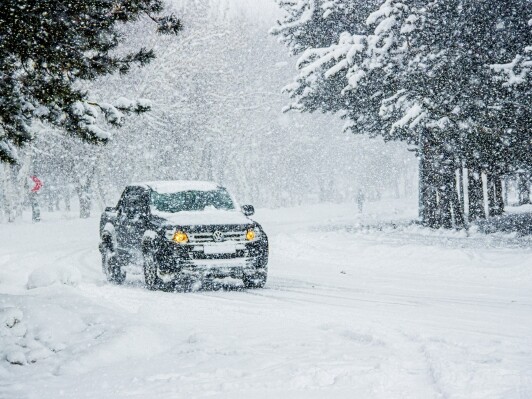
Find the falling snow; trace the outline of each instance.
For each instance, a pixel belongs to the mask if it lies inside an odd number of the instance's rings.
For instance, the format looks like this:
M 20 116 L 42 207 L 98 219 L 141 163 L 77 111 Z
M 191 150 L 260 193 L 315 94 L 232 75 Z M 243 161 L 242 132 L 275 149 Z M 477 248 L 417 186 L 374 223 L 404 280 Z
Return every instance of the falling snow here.
M 62 2 L 8 0 L 0 9 L 0 398 L 298 398 L 524 399 L 532 397 L 532 133 L 532 25 L 530 0 L 150 0 Z M 249 285 L 245 275 L 198 279 L 184 289 L 150 285 L 147 252 L 160 236 L 169 242 L 188 228 L 242 229 L 244 241 L 253 222 L 250 240 L 268 239 L 266 286 Z M 163 195 L 228 189 L 236 209 L 158 210 L 152 201 L 143 212 L 161 222 L 161 230 L 140 230 L 138 245 L 116 267 L 123 280 L 110 278 L 110 255 L 118 259 L 123 232 L 114 224 L 121 218 L 130 226 L 144 224 L 146 214 L 129 219 L 121 194 L 131 185 Z M 238 256 L 235 244 L 217 241 L 208 245 L 187 244 L 213 262 L 232 263 Z

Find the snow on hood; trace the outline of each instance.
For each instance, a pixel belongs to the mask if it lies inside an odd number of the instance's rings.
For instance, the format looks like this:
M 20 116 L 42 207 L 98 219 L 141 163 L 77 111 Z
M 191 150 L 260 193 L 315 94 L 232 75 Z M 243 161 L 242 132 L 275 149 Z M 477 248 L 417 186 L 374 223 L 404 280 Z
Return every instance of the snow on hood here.
M 249 224 L 253 222 L 248 218 L 239 210 L 221 210 L 212 208 L 214 209 L 206 209 L 203 211 L 184 211 L 173 213 L 163 212 L 152 209 L 152 214 L 166 219 L 170 224 L 179 226 L 194 225 L 205 225 L 242 224 Z

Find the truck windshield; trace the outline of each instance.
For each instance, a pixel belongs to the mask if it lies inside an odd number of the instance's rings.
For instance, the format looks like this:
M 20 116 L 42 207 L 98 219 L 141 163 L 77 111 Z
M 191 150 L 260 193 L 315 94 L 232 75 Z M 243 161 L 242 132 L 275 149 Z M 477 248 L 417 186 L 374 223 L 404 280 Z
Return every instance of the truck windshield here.
M 234 204 L 228 192 L 224 189 L 209 191 L 185 191 L 173 193 L 159 193 L 152 191 L 151 196 L 151 204 L 157 211 L 173 213 L 184 211 L 203 211 L 207 207 L 213 207 L 217 209 L 227 210 L 231 210 L 235 209 Z

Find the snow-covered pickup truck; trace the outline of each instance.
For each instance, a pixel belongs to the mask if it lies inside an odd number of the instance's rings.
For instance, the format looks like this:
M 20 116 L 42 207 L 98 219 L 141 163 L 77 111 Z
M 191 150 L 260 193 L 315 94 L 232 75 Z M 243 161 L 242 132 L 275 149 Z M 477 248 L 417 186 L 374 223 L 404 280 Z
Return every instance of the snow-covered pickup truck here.
M 102 257 L 102 268 L 109 281 L 120 284 L 125 280 L 127 267 L 132 264 L 142 264 L 146 286 L 150 289 L 166 289 L 171 288 L 186 290 L 201 281 L 228 277 L 242 279 L 246 288 L 259 288 L 264 286 L 267 278 L 268 248 L 268 238 L 260 225 L 248 217 L 254 214 L 254 206 L 246 205 L 238 208 L 234 198 L 223 188 L 214 183 L 197 181 L 159 181 L 128 185 L 115 208 L 106 208 L 100 220 L 100 250 Z

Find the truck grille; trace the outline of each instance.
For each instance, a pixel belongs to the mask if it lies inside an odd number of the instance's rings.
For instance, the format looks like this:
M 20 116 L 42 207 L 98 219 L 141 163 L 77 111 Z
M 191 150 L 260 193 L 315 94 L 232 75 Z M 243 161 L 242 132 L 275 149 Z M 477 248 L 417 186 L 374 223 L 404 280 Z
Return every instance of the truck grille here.
M 231 259 L 244 258 L 245 254 L 244 250 L 238 250 L 234 253 L 230 254 L 210 254 L 208 255 L 201 252 L 197 252 L 193 253 L 193 258 L 191 259 L 198 260 L 204 260 L 225 259 Z
M 213 235 L 213 233 L 207 232 L 200 233 L 188 233 L 189 241 L 191 244 L 215 242 Z M 246 242 L 246 231 L 229 231 L 227 232 L 223 232 L 223 241 L 225 242 L 229 241 L 234 242 Z

